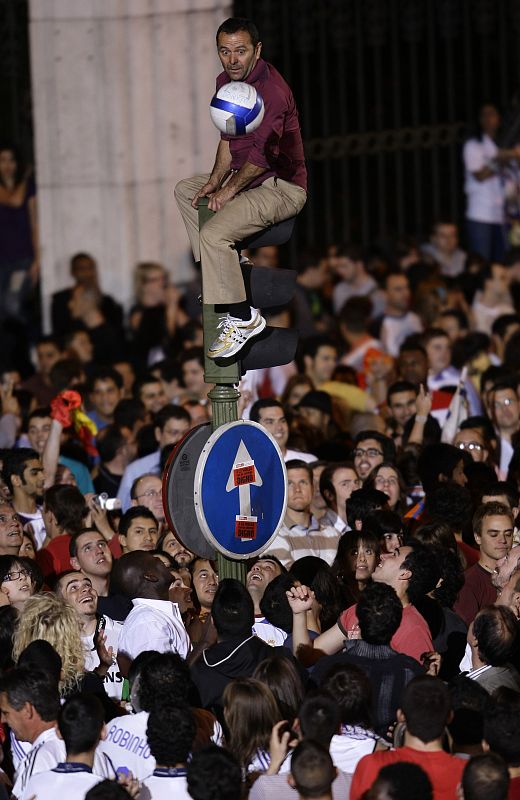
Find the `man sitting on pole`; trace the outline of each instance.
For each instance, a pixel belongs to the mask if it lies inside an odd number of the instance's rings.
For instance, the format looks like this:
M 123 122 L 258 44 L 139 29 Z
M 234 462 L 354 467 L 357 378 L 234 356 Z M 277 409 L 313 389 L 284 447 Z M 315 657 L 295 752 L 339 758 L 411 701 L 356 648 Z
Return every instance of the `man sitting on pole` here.
M 224 70 L 217 78 L 217 90 L 230 81 L 246 82 L 254 86 L 263 99 L 265 110 L 263 121 L 254 132 L 236 138 L 222 133 L 212 174 L 199 175 L 180 181 L 175 188 L 175 197 L 188 232 L 195 260 L 202 263 L 204 302 L 217 305 L 216 311 L 223 314 L 219 326 L 220 332 L 206 354 L 211 358 L 227 358 L 235 355 L 249 339 L 261 333 L 267 323 L 258 310 L 251 308 L 247 300 L 236 243 L 277 223 L 295 216 L 302 210 L 306 200 L 307 177 L 297 108 L 290 88 L 275 68 L 260 57 L 262 46 L 256 26 L 251 21 L 241 18 L 230 18 L 220 25 L 216 34 L 217 51 Z M 197 206 L 199 198 L 209 197 L 209 209 L 216 212 L 199 233 Z

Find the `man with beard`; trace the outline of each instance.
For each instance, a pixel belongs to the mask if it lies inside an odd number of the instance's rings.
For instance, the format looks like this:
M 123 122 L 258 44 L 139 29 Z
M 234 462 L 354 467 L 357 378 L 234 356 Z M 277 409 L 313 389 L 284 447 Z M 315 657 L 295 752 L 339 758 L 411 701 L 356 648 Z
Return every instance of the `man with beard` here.
M 38 453 L 30 448 L 20 448 L 9 451 L 3 463 L 2 476 L 5 483 L 12 495 L 13 507 L 20 517 L 23 526 L 30 522 L 38 549 L 42 546 L 46 536 L 45 526 L 41 507 L 38 503 L 42 501 L 44 486 L 44 469 Z

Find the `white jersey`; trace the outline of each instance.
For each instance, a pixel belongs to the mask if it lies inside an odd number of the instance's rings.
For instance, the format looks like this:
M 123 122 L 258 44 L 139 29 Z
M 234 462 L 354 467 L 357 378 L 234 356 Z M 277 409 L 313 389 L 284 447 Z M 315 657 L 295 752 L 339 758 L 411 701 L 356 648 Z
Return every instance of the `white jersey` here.
M 33 775 L 51 770 L 59 763 L 64 762 L 66 757 L 65 746 L 63 740 L 59 739 L 54 727 L 43 732 L 37 737 L 28 753 L 20 763 L 15 775 L 13 790 L 13 796 L 20 800 L 27 800 L 32 796 L 25 792 L 30 779 Z
M 259 638 L 271 646 L 283 646 L 288 635 L 284 630 L 271 624 L 265 617 L 261 616 L 255 618 L 255 622 L 253 626 L 253 631 L 256 635 Z
M 91 769 L 85 765 L 79 763 L 65 762 L 57 765 L 54 769 L 34 775 L 29 781 L 26 788 L 24 798 L 30 798 L 35 797 L 39 800 L 56 800 L 56 798 L 70 798 L 74 800 L 84 800 L 86 794 L 91 788 L 103 779 L 93 774 Z
M 140 780 L 150 777 L 156 768 L 156 762 L 149 749 L 146 735 L 146 731 L 149 714 L 145 710 L 135 714 L 114 718 L 107 726 L 107 737 L 100 742 L 96 750 L 95 771 L 99 772 L 98 764 L 105 763 L 103 774 L 111 779 L 118 770 L 131 771 L 134 777 Z M 215 720 L 211 741 L 220 746 L 223 738 L 222 728 L 219 722 Z
M 122 623 L 103 615 L 105 622 L 104 632 L 106 636 L 106 648 L 113 647 L 114 661 L 103 679 L 106 692 L 113 699 L 117 701 L 121 700 L 124 679 L 119 670 L 117 662 L 117 657 L 119 637 L 122 630 Z M 84 645 L 86 654 L 85 667 L 87 671 L 94 671 L 100 663 L 99 657 L 93 643 L 93 635 L 89 636 L 82 636 L 82 640 Z
M 173 768 L 169 769 L 163 768 L 157 768 L 150 777 L 144 779 L 140 792 L 138 796 L 138 800 L 191 800 L 187 787 L 186 770 Z

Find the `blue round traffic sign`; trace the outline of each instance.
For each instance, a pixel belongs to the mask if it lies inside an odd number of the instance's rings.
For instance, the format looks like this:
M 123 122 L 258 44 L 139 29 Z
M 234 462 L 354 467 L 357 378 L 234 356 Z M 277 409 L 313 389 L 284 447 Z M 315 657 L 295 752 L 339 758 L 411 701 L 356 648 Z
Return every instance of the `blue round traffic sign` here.
M 233 559 L 247 559 L 266 551 L 283 523 L 287 502 L 287 482 L 285 465 L 282 454 L 274 438 L 258 423 L 242 420 L 221 426 L 210 436 L 200 455 L 195 475 L 194 486 L 195 509 L 201 530 L 209 543 L 223 554 Z

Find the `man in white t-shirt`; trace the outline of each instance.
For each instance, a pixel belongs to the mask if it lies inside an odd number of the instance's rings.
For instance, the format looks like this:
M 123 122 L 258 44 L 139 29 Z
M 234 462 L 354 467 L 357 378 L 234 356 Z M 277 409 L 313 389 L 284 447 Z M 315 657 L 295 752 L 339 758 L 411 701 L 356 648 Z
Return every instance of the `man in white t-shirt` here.
M 409 310 L 411 295 L 409 283 L 407 276 L 401 273 L 396 272 L 387 274 L 385 280 L 386 302 L 384 313 L 377 324 L 378 330 L 374 332 L 381 342 L 385 351 L 394 357 L 398 356 L 400 347 L 409 335 L 422 332 L 422 323 L 416 313 Z
M 176 705 L 165 702 L 152 710 L 149 715 L 146 732 L 148 745 L 156 763 L 153 773 L 144 779 L 139 797 L 142 800 L 191 800 L 187 788 L 186 769 L 196 731 L 195 719 L 191 710 L 187 705 Z
M 55 588 L 56 594 L 64 600 L 75 607 L 81 628 L 82 640 L 85 646 L 86 654 L 85 668 L 89 671 L 96 671 L 103 680 L 108 695 L 117 701 L 121 700 L 123 684 L 123 678 L 118 668 L 117 661 L 117 655 L 119 638 L 122 628 L 122 624 L 106 616 L 97 614 L 97 605 L 98 597 L 90 579 L 82 571 L 72 570 L 59 576 Z
M 36 541 L 37 549 L 41 548 L 46 537 L 46 532 L 41 507 L 38 503 L 42 501 L 44 489 L 44 473 L 43 466 L 38 453 L 31 448 L 17 448 L 9 451 L 3 463 L 2 476 L 5 483 L 12 495 L 12 503 L 23 525 L 30 524 Z
M 31 748 L 20 763 L 15 773 L 12 800 L 23 800 L 29 779 L 35 774 L 52 769 L 65 758 L 65 748 L 62 740 L 58 738 L 55 727 L 60 705 L 57 683 L 46 673 L 26 668 L 18 668 L 4 674 L 0 680 L 0 707 L 1 721 L 9 726 L 18 741 L 31 743 Z
M 38 800 L 56 800 L 56 798 L 71 798 L 81 800 L 91 787 L 103 780 L 92 772 L 96 748 L 100 740 L 105 735 L 103 707 L 96 696 L 85 694 L 78 694 L 67 701 L 60 710 L 58 717 L 58 729 L 66 750 L 66 757 L 50 770 L 34 774 L 28 782 L 23 795 L 23 800 L 29 800 L 35 796 Z

